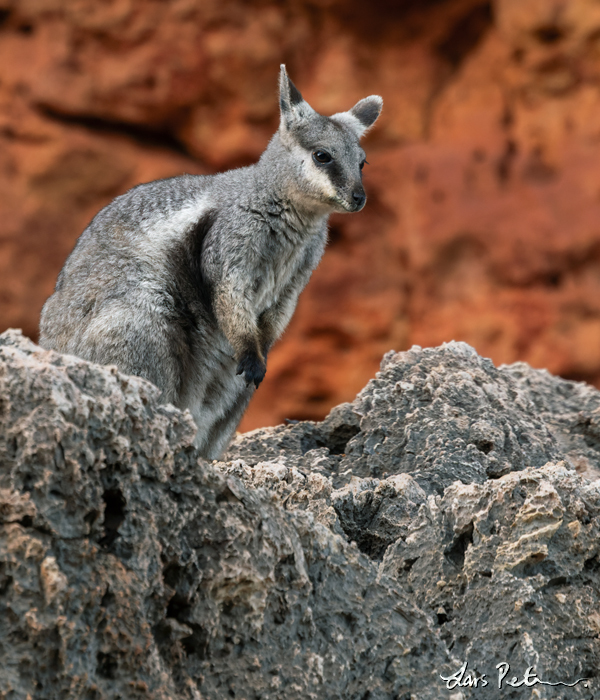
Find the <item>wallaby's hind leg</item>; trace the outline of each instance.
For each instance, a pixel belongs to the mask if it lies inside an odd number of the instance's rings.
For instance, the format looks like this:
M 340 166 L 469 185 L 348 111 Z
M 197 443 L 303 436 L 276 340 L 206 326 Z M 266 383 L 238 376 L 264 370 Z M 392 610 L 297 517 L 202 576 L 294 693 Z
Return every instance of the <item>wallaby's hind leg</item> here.
M 175 404 L 179 404 L 187 369 L 191 361 L 189 349 L 180 329 L 170 323 L 162 316 L 141 311 L 134 315 L 129 312 L 121 314 L 116 309 L 97 316 L 87 327 L 81 337 L 81 349 L 76 353 L 87 360 L 101 364 L 115 364 L 120 372 L 141 377 L 153 383 L 162 391 L 161 401 Z
M 255 389 L 253 384 L 245 387 L 235 403 L 233 403 L 223 416 L 213 424 L 206 438 L 201 445 L 197 445 L 203 455 L 208 459 L 218 459 L 226 449 L 234 434 L 243 414 L 246 409 Z

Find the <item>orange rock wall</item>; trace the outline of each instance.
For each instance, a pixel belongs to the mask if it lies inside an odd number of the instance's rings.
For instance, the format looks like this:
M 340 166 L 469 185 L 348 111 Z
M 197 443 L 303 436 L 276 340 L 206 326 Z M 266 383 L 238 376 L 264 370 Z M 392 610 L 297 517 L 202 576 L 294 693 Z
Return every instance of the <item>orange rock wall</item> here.
M 385 98 L 384 114 L 365 143 L 370 165 L 364 170 L 369 202 L 361 214 L 333 217 L 329 249 L 303 296 L 287 333 L 271 353 L 267 376 L 242 424 L 245 429 L 293 418 L 320 417 L 333 405 L 353 397 L 377 368 L 383 351 L 464 339 L 497 363 L 519 360 L 600 385 L 600 4 L 593 0 L 375 0 L 367 5 L 357 0 L 105 0 L 0 0 L 0 330 L 15 325 L 35 339 L 40 309 L 78 235 L 100 207 L 137 182 L 185 172 L 209 172 L 251 162 L 260 154 L 277 124 L 276 79 L 282 61 L 309 102 L 324 114 L 348 108 L 362 96 L 378 92 Z

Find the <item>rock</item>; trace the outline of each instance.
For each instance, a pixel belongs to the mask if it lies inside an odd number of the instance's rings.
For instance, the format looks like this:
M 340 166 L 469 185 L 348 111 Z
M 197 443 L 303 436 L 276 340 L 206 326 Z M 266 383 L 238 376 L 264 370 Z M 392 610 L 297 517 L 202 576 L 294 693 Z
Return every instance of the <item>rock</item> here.
M 146 381 L 40 349 L 13 331 L 0 337 L 1 430 L 0 445 L 0 657 L 0 697 L 72 698 L 277 697 L 295 698 L 387 696 L 397 688 L 413 687 L 412 677 L 424 675 L 417 688 L 431 683 L 450 657 L 429 620 L 391 579 L 379 577 L 377 565 L 342 537 L 320 524 L 309 511 L 287 510 L 265 489 L 254 490 L 216 466 L 200 461 L 190 446 L 195 431 L 189 415 L 157 403 L 158 391 Z M 394 673 L 385 671 L 394 660 Z
M 499 369 L 464 343 L 449 343 L 435 349 L 414 348 L 402 354 L 389 353 L 383 358 L 382 369 L 352 403 L 338 407 L 320 424 L 303 423 L 261 430 L 242 435 L 230 448 L 228 456 L 253 464 L 254 455 L 276 459 L 293 455 L 308 469 L 317 469 L 333 477 L 336 487 L 345 484 L 353 477 L 384 479 L 393 474 L 409 474 L 427 494 L 441 494 L 452 482 L 479 483 L 528 466 L 541 466 L 552 460 L 562 460 L 567 453 L 575 463 L 597 469 L 595 456 L 586 444 L 583 433 L 593 435 L 594 411 L 600 408 L 597 392 L 582 384 L 564 382 L 543 371 L 533 372 L 525 364 Z
M 0 698 L 44 700 L 102 698 L 403 698 L 513 697 L 506 682 L 532 665 L 542 681 L 579 683 L 568 689 L 568 700 L 595 696 L 599 663 L 600 516 L 598 417 L 600 393 L 591 387 L 563 380 L 521 364 L 498 368 L 463 343 L 384 356 L 381 370 L 352 403 L 336 407 L 325 420 L 263 429 L 238 437 L 223 462 L 204 463 L 192 447 L 194 428 L 190 415 L 159 403 L 158 390 L 146 381 L 39 348 L 14 330 L 0 335 Z M 466 662 L 476 677 L 486 674 L 487 688 L 445 687 Z M 502 690 L 497 689 L 498 663 L 511 664 Z

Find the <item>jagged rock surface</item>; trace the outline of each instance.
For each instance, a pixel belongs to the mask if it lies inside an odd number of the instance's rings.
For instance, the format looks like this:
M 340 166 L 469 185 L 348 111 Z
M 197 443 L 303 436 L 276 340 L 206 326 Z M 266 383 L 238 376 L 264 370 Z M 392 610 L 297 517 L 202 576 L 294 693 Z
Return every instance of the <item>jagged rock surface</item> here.
M 301 423 L 256 431 L 236 439 L 223 463 L 200 461 L 191 446 L 194 428 L 188 415 L 158 403 L 158 390 L 143 380 L 41 349 L 11 330 L 0 339 L 0 699 L 179 698 L 438 700 L 442 697 L 524 698 L 534 691 L 495 687 L 495 664 L 506 661 L 520 677 L 532 665 L 542 680 L 571 682 L 584 676 L 591 680 L 542 698 L 594 698 L 600 664 L 600 481 L 600 393 L 589 386 L 561 380 L 521 364 L 497 369 L 462 343 L 386 356 L 380 372 L 352 403 L 337 407 L 323 423 Z M 487 674 L 487 688 L 447 690 L 439 677 L 457 671 L 466 660 L 471 670 Z

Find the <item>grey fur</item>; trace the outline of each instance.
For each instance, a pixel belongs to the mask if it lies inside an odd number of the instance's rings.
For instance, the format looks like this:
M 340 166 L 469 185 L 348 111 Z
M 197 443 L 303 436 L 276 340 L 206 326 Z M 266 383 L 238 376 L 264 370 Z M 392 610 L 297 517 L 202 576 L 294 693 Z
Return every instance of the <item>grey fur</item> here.
M 366 203 L 360 175 L 364 156 L 358 139 L 376 120 L 383 104 L 377 95 L 361 100 L 352 110 L 329 117 L 320 116 L 303 99 L 281 66 L 280 81 L 281 123 L 257 164 L 212 176 L 185 175 L 137 186 L 101 210 L 81 236 L 59 275 L 54 294 L 48 299 L 42 311 L 40 345 L 102 364 L 115 364 L 123 372 L 144 377 L 162 389 L 164 401 L 190 410 L 198 426 L 196 444 L 206 458 L 217 458 L 226 447 L 254 391 L 265 375 L 267 351 L 287 326 L 301 292 L 322 256 L 327 236 L 327 220 L 330 213 L 359 211 Z M 318 163 L 315 155 L 330 154 L 331 163 Z

